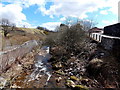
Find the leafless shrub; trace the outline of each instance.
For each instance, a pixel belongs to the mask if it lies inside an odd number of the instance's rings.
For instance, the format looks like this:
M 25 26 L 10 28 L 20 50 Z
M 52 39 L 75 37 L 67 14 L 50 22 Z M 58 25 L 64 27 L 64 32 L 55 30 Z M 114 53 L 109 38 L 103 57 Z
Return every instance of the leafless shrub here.
M 0 20 L 0 24 L 3 28 L 4 36 L 6 37 L 8 33 L 12 30 L 14 30 L 15 26 L 15 24 L 10 22 L 8 19 L 3 18 L 1 19 Z
M 77 55 L 80 51 L 81 49 L 84 45 L 84 41 L 86 37 L 84 30 L 83 30 L 81 25 L 78 23 L 74 25 L 73 25 L 70 27 L 64 26 L 64 29 L 62 24 L 61 28 L 60 26 L 59 28 L 59 32 L 54 33 L 50 35 L 46 38 L 45 45 L 49 45 L 51 48 L 54 47 L 62 47 L 62 49 L 64 49 L 69 56 L 73 54 L 73 55 Z M 58 49 L 56 53 L 59 52 L 63 53 Z M 62 31 L 61 29 L 62 27 Z M 62 55 L 61 53 L 60 55 Z

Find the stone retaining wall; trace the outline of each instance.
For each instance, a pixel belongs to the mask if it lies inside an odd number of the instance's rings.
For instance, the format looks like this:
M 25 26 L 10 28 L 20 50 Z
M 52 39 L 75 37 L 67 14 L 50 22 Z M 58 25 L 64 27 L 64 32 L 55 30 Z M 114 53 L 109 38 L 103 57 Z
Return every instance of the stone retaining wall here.
M 101 45 L 102 45 L 104 49 L 111 51 L 113 50 L 114 39 L 103 37 L 102 38 Z
M 11 66 L 15 61 L 17 58 L 21 58 L 26 54 L 31 51 L 34 47 L 38 45 L 37 41 L 35 40 L 30 40 L 32 41 L 28 41 L 21 45 L 20 46 L 8 51 L 0 52 L 0 73 L 1 73 L 6 70 L 6 68 Z

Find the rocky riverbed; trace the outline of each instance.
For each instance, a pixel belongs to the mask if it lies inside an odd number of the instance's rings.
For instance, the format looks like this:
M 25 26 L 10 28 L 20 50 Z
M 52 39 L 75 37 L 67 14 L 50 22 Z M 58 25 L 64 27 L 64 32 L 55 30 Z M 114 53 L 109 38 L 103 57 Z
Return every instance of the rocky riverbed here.
M 66 60 L 65 56 L 65 54 L 68 59 L 66 52 L 67 53 L 63 48 L 59 47 L 55 47 L 51 48 L 51 54 L 54 56 L 49 60 L 52 66 L 53 72 L 53 76 L 55 76 L 55 81 L 57 82 L 54 84 L 59 86 L 57 87 L 62 87 L 74 89 L 73 88 L 85 89 L 92 88 L 119 88 L 120 83 L 119 72 L 119 63 L 113 55 L 112 53 L 106 50 L 105 50 L 99 46 L 96 42 L 87 42 L 83 50 L 82 49 L 78 56 L 77 54 L 76 56 L 71 54 L 68 60 L 67 58 Z M 61 51 L 63 55 L 64 54 L 64 58 L 62 55 L 62 59 L 61 60 L 61 56 L 57 56 L 61 54 Z
M 85 48 L 89 51 L 85 51 L 83 50 L 79 55 L 75 56 L 71 55 L 70 58 L 66 61 L 63 60 L 63 61 L 56 60 L 56 55 L 50 55 L 50 53 L 58 52 L 59 51 L 57 47 L 51 48 L 49 52 L 49 47 L 43 47 L 36 52 L 34 50 L 29 53 L 23 58 L 21 60 L 17 60 L 12 66 L 11 68 L 10 68 L 5 72 L 1 74 L 0 79 L 0 88 L 5 88 L 3 87 L 12 88 L 67 88 L 71 89 L 76 88 L 87 90 L 89 88 L 119 88 L 119 80 L 120 82 L 119 75 L 119 64 L 115 59 L 109 52 L 97 47 L 97 44 L 93 43 L 89 43 L 88 45 L 87 43 Z
M 50 56 L 48 47 L 44 47 L 42 48 L 37 52 L 39 53 L 36 53 L 33 51 L 26 55 L 27 56 L 22 59 L 23 60 L 15 61 L 17 62 L 13 65 L 12 66 L 9 70 L 1 75 L 1 81 L 2 79 L 1 85 L 1 89 L 2 87 L 19 88 L 26 88 L 43 87 L 48 84 L 47 83 L 49 80 L 51 76 L 51 65 L 46 61 L 52 56 Z

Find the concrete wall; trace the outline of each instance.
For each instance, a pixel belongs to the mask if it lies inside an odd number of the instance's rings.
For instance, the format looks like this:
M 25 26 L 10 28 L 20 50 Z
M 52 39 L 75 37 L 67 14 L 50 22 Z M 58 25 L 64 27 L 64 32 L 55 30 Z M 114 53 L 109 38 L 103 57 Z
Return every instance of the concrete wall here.
M 120 24 L 120 0 L 118 3 L 118 21 Z
M 8 51 L 2 52 L 0 52 L 0 73 L 1 73 L 6 70 L 6 68 L 10 66 L 14 63 L 17 58 L 21 58 L 22 57 L 33 49 L 33 47 L 37 46 L 38 45 L 37 41 L 33 40 L 29 41 L 28 41 L 21 45 L 20 46 Z

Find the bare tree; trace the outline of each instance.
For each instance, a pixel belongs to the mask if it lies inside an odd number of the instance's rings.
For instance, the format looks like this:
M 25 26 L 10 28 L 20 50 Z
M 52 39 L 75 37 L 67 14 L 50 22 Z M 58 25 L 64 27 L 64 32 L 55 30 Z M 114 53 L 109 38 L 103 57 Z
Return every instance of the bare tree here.
M 15 24 L 11 23 L 8 19 L 3 18 L 0 20 L 0 24 L 3 28 L 5 38 L 9 32 L 15 28 Z M 10 28 L 11 28 L 11 29 L 10 30 Z
M 97 23 L 93 20 L 82 20 L 77 18 L 67 17 L 65 21 L 64 22 L 66 25 L 70 27 L 76 24 L 80 24 L 82 27 L 84 31 L 86 31 L 94 27 Z
M 58 26 L 56 26 L 55 31 L 56 32 L 58 32 L 60 27 Z
M 88 30 L 94 27 L 97 23 L 92 20 L 81 20 L 77 22 L 80 22 L 83 27 L 83 30 L 87 31 Z
M 49 47 L 59 46 L 64 48 L 68 53 L 69 54 L 74 53 L 74 54 L 78 53 L 79 48 L 81 48 L 82 44 L 82 42 L 85 38 L 85 34 L 84 30 L 83 30 L 81 25 L 79 23 L 75 23 L 77 24 L 71 25 L 68 29 L 68 26 L 64 24 L 61 24 L 59 28 L 57 29 L 59 29 L 58 32 L 53 34 L 49 36 L 48 37 L 45 42 L 45 44 L 51 46 Z
M 65 21 L 64 20 L 65 25 L 69 26 L 69 27 L 73 25 L 74 24 L 76 24 L 77 20 L 72 18 L 73 17 L 67 17 Z
M 13 22 L 11 25 L 12 29 L 10 30 L 14 30 L 14 29 L 16 26 Z

